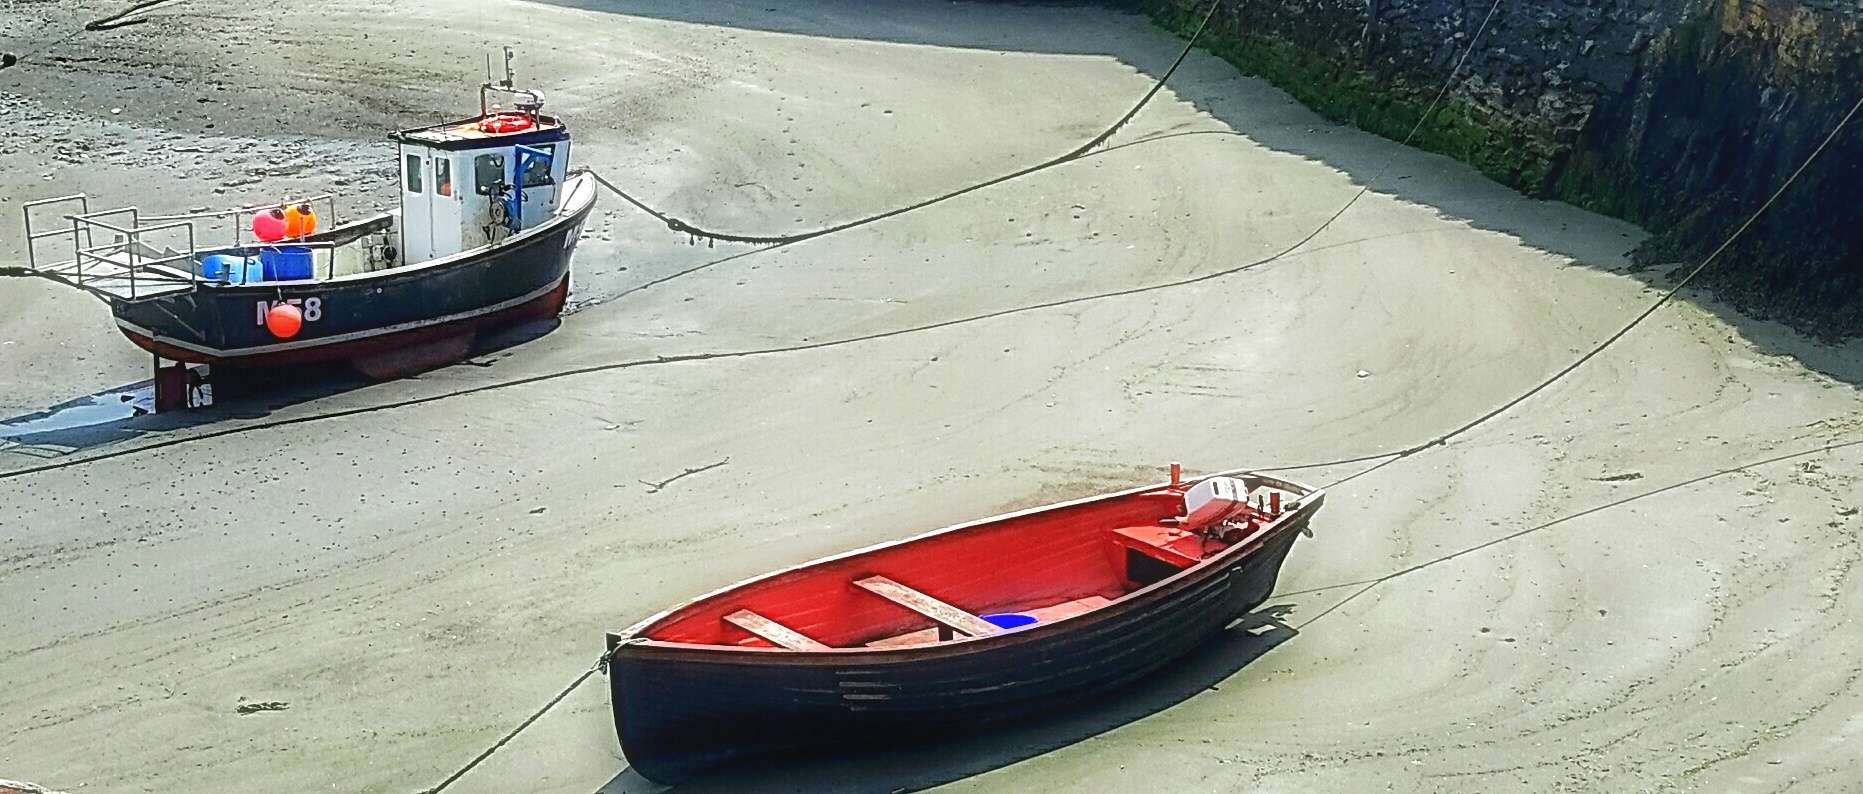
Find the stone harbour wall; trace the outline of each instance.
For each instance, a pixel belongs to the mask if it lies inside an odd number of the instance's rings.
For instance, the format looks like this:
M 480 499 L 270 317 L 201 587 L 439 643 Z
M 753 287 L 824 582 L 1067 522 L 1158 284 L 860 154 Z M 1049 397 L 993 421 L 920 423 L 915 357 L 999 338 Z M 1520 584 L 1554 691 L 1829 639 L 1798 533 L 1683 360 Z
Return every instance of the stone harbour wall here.
M 1414 145 L 1468 162 L 1490 177 L 1531 195 L 1557 199 L 1640 223 L 1654 234 L 1638 251 L 1638 260 L 1651 265 L 1691 264 L 1710 252 L 1791 174 L 1863 92 L 1863 0 L 1505 0 L 1442 105 L 1416 137 Z M 1488 0 L 1225 0 L 1201 43 L 1243 71 L 1267 79 L 1323 115 L 1390 138 L 1403 139 L 1433 98 L 1492 5 Z M 1863 121 L 1859 119 L 1704 279 L 1721 296 L 1746 311 L 1828 337 L 1863 334 Z M 1187 35 L 1208 5 L 1202 0 L 1143 0 L 1157 23 Z

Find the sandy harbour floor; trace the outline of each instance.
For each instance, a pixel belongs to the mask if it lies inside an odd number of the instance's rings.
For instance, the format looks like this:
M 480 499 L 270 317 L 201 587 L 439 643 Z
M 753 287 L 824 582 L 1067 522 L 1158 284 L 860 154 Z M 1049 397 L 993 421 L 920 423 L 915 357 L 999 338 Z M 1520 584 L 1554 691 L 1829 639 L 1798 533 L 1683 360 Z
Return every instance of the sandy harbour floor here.
M 43 433 L 0 441 L 0 775 L 74 792 L 409 792 L 432 785 L 511 728 L 598 656 L 604 631 L 760 571 L 997 512 L 1156 480 L 1171 459 L 1197 471 L 1331 459 L 1407 447 L 1475 417 L 1564 365 L 1655 298 L 1662 272 L 1629 272 L 1634 226 L 1509 193 L 1456 163 L 1323 122 L 1279 93 L 1202 52 L 1103 153 L 901 217 L 787 248 L 695 247 L 605 195 L 575 260 L 575 310 L 552 333 L 416 378 L 222 409 L 198 422 L 146 417 L 97 434 Z M 680 791 L 1598 791 L 1854 791 L 1863 787 L 1861 447 L 1758 467 L 1531 531 L 1548 521 L 1733 466 L 1863 435 L 1863 354 L 1811 342 L 1690 293 L 1558 386 L 1459 440 L 1340 486 L 1290 559 L 1265 628 L 1233 632 L 1140 686 L 1048 719 L 922 745 L 728 768 Z M 355 212 L 393 197 L 387 131 L 471 108 L 485 52 L 503 43 L 578 134 L 574 158 L 686 218 L 752 233 L 813 228 L 923 198 L 1066 151 L 1130 106 L 1182 46 L 1140 17 L 1101 8 L 855 0 L 756 2 L 389 0 L 264 4 L 193 0 L 155 9 L 146 23 L 51 43 L 117 3 L 0 0 L 0 50 L 35 53 L 0 78 L 0 263 L 19 262 L 19 203 L 80 190 L 149 211 L 232 206 L 304 191 L 341 190 Z M 16 417 L 146 379 L 148 363 L 90 297 L 40 281 L 0 279 L 0 417 Z M 449 792 L 632 792 L 658 789 L 625 769 L 598 677 Z M 394 408 L 402 401 L 595 364 L 839 339 L 1216 272 L 1276 251 L 1309 232 L 1388 164 L 1372 193 L 1298 255 L 1223 278 L 812 350 L 615 369 Z M 22 477 L 3 472 L 237 426 L 372 406 L 381 410 L 200 440 Z M 641 483 L 729 460 L 656 492 Z M 289 709 L 240 716 L 238 702 L 276 700 Z M 1302 471 L 1319 484 L 1355 470 Z

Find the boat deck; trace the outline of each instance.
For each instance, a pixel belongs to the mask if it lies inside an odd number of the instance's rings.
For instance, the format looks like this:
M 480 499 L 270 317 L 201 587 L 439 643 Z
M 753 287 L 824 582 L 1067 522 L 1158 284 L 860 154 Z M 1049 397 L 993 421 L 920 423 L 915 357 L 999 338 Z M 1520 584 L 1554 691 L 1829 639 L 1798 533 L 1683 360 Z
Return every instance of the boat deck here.
M 799 652 L 868 648 L 904 648 L 989 636 L 1052 623 L 1096 611 L 1245 543 L 1283 516 L 1281 495 L 1294 495 L 1263 486 L 1211 523 L 1190 524 L 1182 514 L 1183 492 L 1166 488 L 1084 510 L 1020 516 L 910 541 L 780 574 L 688 606 L 645 628 L 649 639 L 682 644 L 784 649 Z
M 175 215 L 145 215 L 133 206 L 92 212 L 90 198 L 82 193 L 28 202 L 21 206 L 27 272 L 81 289 L 112 303 L 132 303 L 227 283 L 202 276 L 202 258 L 218 253 L 254 254 L 258 245 L 242 234 L 245 221 L 257 213 L 290 204 L 323 204 L 326 218 L 336 219 L 333 194 L 293 200 L 277 205 Z M 291 244 L 315 248 L 313 280 L 368 271 L 369 247 L 357 244 L 365 234 L 392 228 L 395 221 L 391 212 L 357 224 L 339 224 L 329 231 L 308 235 Z M 207 246 L 206 239 L 223 241 Z
M 124 250 L 89 254 L 82 258 L 40 267 L 35 270 L 36 274 L 109 298 L 137 300 L 191 290 L 196 285 L 186 271 L 149 263 L 148 257 Z

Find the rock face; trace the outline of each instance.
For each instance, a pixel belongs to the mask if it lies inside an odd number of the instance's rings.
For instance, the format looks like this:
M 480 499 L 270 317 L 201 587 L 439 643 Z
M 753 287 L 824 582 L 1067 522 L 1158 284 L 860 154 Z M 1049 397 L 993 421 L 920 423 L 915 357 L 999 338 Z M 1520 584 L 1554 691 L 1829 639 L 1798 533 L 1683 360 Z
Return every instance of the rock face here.
M 1645 263 L 1693 262 L 1708 254 L 1777 189 L 1863 93 L 1863 0 L 1504 0 L 1455 85 L 1414 143 L 1468 162 L 1497 180 L 1533 195 L 1554 198 L 1638 222 L 1655 235 L 1638 253 Z M 1435 95 L 1491 6 L 1487 0 L 1225 0 L 1203 42 L 1246 72 L 1268 79 L 1323 115 L 1402 140 Z M 1861 116 L 1703 279 L 1742 309 L 1830 337 L 1863 333 L 1863 140 Z M 1165 26 L 1187 33 L 1207 7 L 1206 0 L 1144 0 L 1148 11 Z

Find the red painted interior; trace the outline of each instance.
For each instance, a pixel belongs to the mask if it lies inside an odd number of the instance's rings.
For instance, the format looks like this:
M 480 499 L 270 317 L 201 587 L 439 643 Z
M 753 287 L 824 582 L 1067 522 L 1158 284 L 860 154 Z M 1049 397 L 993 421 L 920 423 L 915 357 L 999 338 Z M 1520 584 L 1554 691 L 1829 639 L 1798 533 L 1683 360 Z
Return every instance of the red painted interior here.
M 683 607 L 640 632 L 653 640 L 694 644 L 774 647 L 723 619 L 723 615 L 745 608 L 826 645 L 846 648 L 882 641 L 887 645 L 901 644 L 909 633 L 935 642 L 930 620 L 851 584 L 877 574 L 975 614 L 1034 611 L 1046 621 L 1090 610 L 1137 588 L 1125 573 L 1126 548 L 1138 548 L 1182 568 L 1227 546 L 1163 526 L 1163 521 L 1183 515 L 1182 490 L 1162 489 L 1013 516 L 815 564 L 735 588 Z
M 1202 535 L 1174 527 L 1151 526 L 1121 528 L 1113 530 L 1111 540 L 1121 547 L 1135 550 L 1179 567 L 1191 566 L 1205 557 L 1206 540 Z

